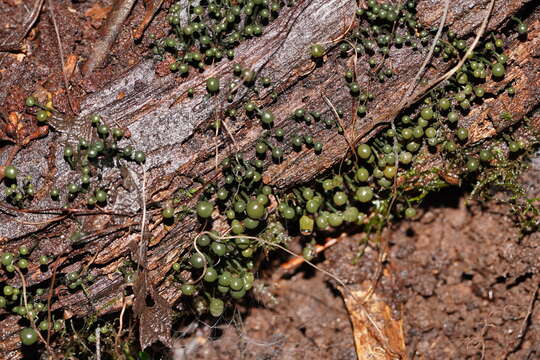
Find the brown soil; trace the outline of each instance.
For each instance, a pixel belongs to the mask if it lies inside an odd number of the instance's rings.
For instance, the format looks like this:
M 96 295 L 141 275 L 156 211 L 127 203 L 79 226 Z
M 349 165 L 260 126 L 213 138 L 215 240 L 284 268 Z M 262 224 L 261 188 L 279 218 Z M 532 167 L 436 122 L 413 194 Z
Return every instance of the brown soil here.
M 469 201 L 464 194 L 451 190 L 433 195 L 416 221 L 404 222 L 385 234 L 390 244 L 387 268 L 391 271 L 380 280 L 380 290 L 394 306 L 395 316 L 404 318 L 407 348 L 411 359 L 498 359 L 508 355 L 508 359 L 537 359 L 540 355 L 540 308 L 533 303 L 539 284 L 540 234 L 536 233 L 519 240 L 519 231 L 510 217 L 508 208 L 493 201 L 483 205 Z M 326 277 L 304 266 L 293 277 L 275 283 L 267 288 L 275 302 L 263 301 L 267 306 L 257 303 L 241 318 L 228 325 L 220 325 L 217 329 L 207 326 L 194 335 L 178 340 L 176 353 L 185 358 L 212 359 L 355 359 L 352 328 L 340 294 Z M 355 265 L 358 242 L 354 236 L 325 251 L 323 266 L 351 285 L 373 277 L 377 265 L 378 252 L 369 246 Z M 540 169 L 537 158 L 523 180 L 530 197 L 538 196 Z

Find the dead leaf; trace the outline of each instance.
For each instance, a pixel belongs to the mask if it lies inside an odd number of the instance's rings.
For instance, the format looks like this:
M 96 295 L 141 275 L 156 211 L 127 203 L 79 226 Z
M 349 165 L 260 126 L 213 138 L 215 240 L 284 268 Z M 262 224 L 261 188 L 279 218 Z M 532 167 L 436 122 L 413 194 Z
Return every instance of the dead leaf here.
M 136 280 L 134 286 L 134 295 L 133 310 L 136 316 L 140 316 L 144 312 L 146 305 L 146 298 L 147 294 L 146 279 L 145 273 L 146 272 L 142 271 L 137 274 Z
M 362 304 L 367 293 L 370 287 L 370 282 L 366 282 L 360 285 L 360 289 L 348 291 L 342 291 L 346 306 L 350 316 L 353 327 L 353 333 L 358 360 L 382 360 L 407 359 L 403 329 L 403 320 L 394 320 L 391 315 L 392 310 L 378 294 L 374 293 Z
M 64 73 L 68 79 L 70 79 L 76 67 L 78 59 L 78 55 L 72 54 L 68 55 L 68 56 L 64 65 L 65 65 L 63 69 Z
M 21 4 L 22 2 L 22 0 L 2 0 L 2 2 L 3 2 L 10 6 L 17 6 Z
M 139 321 L 139 338 L 141 346 L 143 350 L 157 341 L 161 341 L 165 346 L 172 347 L 171 331 L 172 325 L 172 309 L 164 298 L 159 295 L 153 288 L 151 294 L 152 299 L 154 302 L 154 306 L 145 306 Z
M 141 38 L 146 28 L 157 13 L 163 4 L 163 0 L 145 0 L 145 8 L 146 8 L 143 20 L 139 25 L 133 32 L 133 37 L 138 40 Z
M 101 21 L 107 18 L 108 13 L 112 10 L 112 6 L 103 6 L 98 2 L 93 5 L 83 14 L 87 17 L 88 17 L 97 22 Z

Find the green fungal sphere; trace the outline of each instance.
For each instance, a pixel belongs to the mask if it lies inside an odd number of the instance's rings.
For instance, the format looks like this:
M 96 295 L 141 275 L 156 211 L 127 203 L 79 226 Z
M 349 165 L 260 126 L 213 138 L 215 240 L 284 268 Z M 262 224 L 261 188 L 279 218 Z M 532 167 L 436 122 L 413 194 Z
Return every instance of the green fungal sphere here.
M 412 208 L 413 207 L 408 207 L 405 211 L 405 217 L 409 219 L 414 218 L 416 215 L 416 209 Z
M 169 207 L 162 209 L 162 217 L 165 219 L 170 219 L 174 217 L 174 209 Z
M 456 135 L 460 141 L 464 141 L 468 139 L 468 130 L 465 128 L 458 128 L 456 131 Z
M 219 285 L 228 287 L 232 278 L 230 273 L 227 271 L 225 271 L 220 274 L 218 278 L 218 283 Z
M 222 256 L 226 254 L 227 250 L 227 249 L 226 245 L 220 242 L 214 241 L 211 245 L 210 247 L 213 253 L 217 255 L 218 256 Z
M 37 342 L 38 338 L 38 336 L 35 330 L 31 328 L 27 327 L 25 328 L 24 328 L 20 331 L 19 336 L 21 341 L 24 345 L 28 346 L 32 345 Z
M 60 193 L 59 189 L 55 188 L 53 188 L 50 193 L 50 196 L 53 200 L 57 200 L 59 198 L 60 194 Z
M 311 234 L 313 230 L 314 222 L 312 218 L 306 215 L 303 215 L 299 220 L 299 227 L 300 231 L 303 235 L 307 235 Z
M 133 159 L 138 163 L 144 163 L 146 159 L 146 155 L 141 151 L 135 151 L 133 155 Z
M 493 76 L 497 78 L 501 78 L 504 77 L 505 73 L 505 69 L 503 64 L 499 63 L 494 63 L 492 66 L 492 72 Z
M 348 198 L 345 192 L 343 192 L 339 191 L 341 192 L 336 192 L 333 197 L 333 201 L 336 206 L 341 206 L 346 204 L 348 200 Z
M 46 122 L 49 117 L 49 113 L 45 110 L 38 110 L 36 114 L 36 120 L 39 122 Z
M 523 35 L 527 33 L 528 32 L 528 28 L 526 24 L 522 22 L 520 22 L 517 27 L 517 32 L 521 35 Z
M 448 121 L 452 123 L 456 123 L 458 121 L 459 117 L 458 113 L 456 112 L 449 112 L 447 116 Z
M 296 213 L 293 207 L 288 206 L 284 208 L 284 209 L 281 213 L 283 217 L 287 220 L 291 220 L 295 218 L 296 217 Z
M 90 118 L 90 122 L 95 125 L 99 124 L 101 121 L 101 116 L 97 114 L 91 114 L 89 120 Z
M 73 183 L 69 183 L 71 184 L 68 184 L 67 189 L 70 194 L 76 194 L 79 190 L 79 186 Z
M 9 285 L 5 285 L 3 288 L 3 294 L 6 296 L 10 296 L 14 295 L 14 289 L 13 287 Z
M 205 234 L 204 234 L 199 237 L 198 237 L 196 241 L 197 241 L 197 245 L 205 247 L 209 245 L 210 245 L 211 241 L 212 241 L 209 235 Z
M 21 256 L 25 256 L 28 255 L 29 251 L 28 247 L 24 245 L 23 245 L 19 247 L 19 253 Z
M 258 142 L 255 147 L 255 150 L 257 154 L 262 155 L 266 153 L 268 149 L 268 146 L 263 142 Z
M 97 130 L 96 128 L 98 134 L 103 137 L 107 137 L 109 134 L 109 128 L 108 126 L 104 124 L 101 124 L 97 126 Z
M 364 182 L 368 181 L 370 175 L 368 170 L 367 169 L 362 167 L 357 170 L 355 176 L 356 180 L 360 182 Z
M 270 125 L 274 122 L 275 118 L 273 114 L 269 111 L 262 111 L 261 116 L 260 118 L 262 123 L 266 125 Z
M 114 128 L 113 130 L 112 128 L 112 135 L 117 139 L 119 139 L 123 137 L 124 136 L 124 132 L 123 130 L 118 128 Z
M 186 295 L 187 296 L 191 296 L 195 294 L 196 290 L 195 286 L 191 284 L 183 284 L 180 289 L 181 289 L 182 294 Z
M 278 147 L 274 147 L 274 149 L 272 151 L 272 158 L 276 160 L 281 160 L 283 157 L 284 153 L 282 149 Z
M 36 98 L 32 96 L 30 96 L 26 98 L 25 103 L 26 106 L 30 107 L 34 106 L 38 103 Z
M 451 106 L 451 104 L 450 100 L 446 98 L 443 98 L 439 100 L 438 106 L 440 110 L 445 111 L 449 110 Z
M 425 134 L 427 138 L 434 138 L 437 134 L 436 128 L 430 127 L 425 130 Z
M 394 166 L 386 166 L 384 170 L 383 171 L 384 177 L 388 179 L 393 179 L 397 172 L 397 168 Z
M 201 255 L 198 253 L 194 253 L 191 257 L 189 261 L 192 266 L 197 269 L 202 268 L 203 268 L 206 262 L 205 258 Z
M 49 261 L 49 258 L 45 255 L 41 255 L 38 260 L 39 264 L 42 265 L 47 265 Z
M 480 160 L 484 162 L 488 162 L 492 159 L 492 155 L 490 151 L 484 149 L 485 150 L 481 150 L 479 153 Z
M 315 199 L 310 199 L 306 204 L 306 211 L 309 213 L 313 214 L 317 212 L 320 206 L 320 200 L 317 198 L 313 198 Z
M 365 187 L 361 187 L 357 189 L 356 194 L 356 198 L 359 202 L 366 203 L 372 200 L 373 196 L 373 192 L 371 188 L 366 186 Z
M 329 228 L 329 224 L 327 218 L 324 216 L 318 216 L 315 220 L 315 222 L 317 226 L 317 228 L 321 230 L 325 230 Z
M 26 269 L 28 266 L 28 260 L 23 258 L 24 259 L 19 259 L 17 263 L 17 267 L 21 269 Z
M 357 153 L 360 158 L 366 160 L 371 156 L 371 149 L 369 145 L 365 144 L 360 144 L 357 148 Z
M 253 219 L 260 219 L 264 216 L 265 212 L 265 208 L 263 204 L 256 200 L 251 200 L 247 203 L 246 207 L 246 211 L 248 216 Z
M 197 204 L 196 208 L 196 212 L 199 217 L 204 219 L 205 218 L 209 218 L 212 214 L 213 210 L 213 206 L 210 202 L 206 201 L 201 201 Z
M 218 79 L 214 77 L 210 77 L 207 81 L 206 84 L 208 92 L 213 93 L 217 93 L 219 90 L 220 82 L 219 84 L 219 79 Z
M 405 165 L 407 165 L 411 163 L 413 159 L 413 155 L 410 152 L 406 151 L 402 151 L 399 155 L 399 162 Z
M 95 193 L 95 197 L 97 202 L 101 203 L 105 203 L 107 199 L 107 193 L 103 190 L 97 190 Z
M 71 158 L 73 156 L 74 152 L 73 148 L 70 146 L 66 146 L 64 149 L 64 157 L 69 158 Z
M 4 171 L 4 177 L 11 180 L 15 180 L 17 176 L 17 172 L 18 174 L 17 168 L 11 165 L 7 165 L 9 166 L 5 166 Z
M 520 150 L 520 146 L 519 146 L 518 142 L 512 141 L 508 143 L 508 148 L 511 153 L 515 153 L 519 151 Z
M 402 138 L 405 140 L 410 140 L 413 136 L 413 130 L 410 128 L 404 128 L 401 133 Z
M 335 228 L 341 226 L 343 222 L 343 216 L 340 212 L 338 213 L 333 213 L 328 216 L 328 221 L 329 225 Z
M 234 277 L 233 277 L 230 282 L 229 286 L 232 290 L 237 291 L 241 290 L 244 286 L 244 282 L 242 278 Z
M 432 108 L 431 107 L 427 107 L 422 109 L 420 114 L 422 118 L 422 119 L 427 120 L 431 120 L 433 117 L 434 113 Z
M 211 298 L 210 300 L 209 307 L 210 314 L 215 317 L 218 317 L 222 315 L 224 310 L 224 302 L 220 299 L 215 298 Z
M 466 164 L 467 171 L 472 172 L 474 172 L 478 170 L 480 166 L 480 164 L 478 160 L 474 158 L 469 158 Z
M 212 267 L 208 267 L 204 276 L 204 281 L 209 282 L 215 282 L 218 278 L 218 274 L 216 270 Z
M 311 46 L 310 52 L 312 57 L 315 58 L 321 58 L 324 54 L 324 48 L 319 44 L 315 44 Z
M 485 94 L 485 90 L 481 87 L 475 87 L 474 90 L 475 95 L 479 98 L 482 98 Z
M 343 217 L 344 221 L 349 222 L 353 222 L 357 221 L 359 214 L 360 214 L 358 209 L 356 207 L 352 206 L 351 207 L 347 207 L 343 213 Z

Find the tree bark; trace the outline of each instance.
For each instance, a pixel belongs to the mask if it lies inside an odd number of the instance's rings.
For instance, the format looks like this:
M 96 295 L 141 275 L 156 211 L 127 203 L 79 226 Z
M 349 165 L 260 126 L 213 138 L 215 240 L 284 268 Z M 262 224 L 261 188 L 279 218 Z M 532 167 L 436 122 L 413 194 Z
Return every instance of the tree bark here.
M 282 164 L 266 163 L 264 182 L 283 189 L 308 181 L 323 173 L 341 160 L 350 149 L 348 141 L 368 140 L 401 112 L 397 107 L 427 52 L 414 51 L 407 47 L 391 50 L 389 64 L 396 75 L 384 83 L 370 81 L 370 69 L 365 58 L 359 58 L 356 71 L 359 83 L 375 95 L 367 116 L 353 121 L 354 104 L 343 79 L 344 72 L 353 66 L 352 58 L 342 59 L 336 51 L 332 51 L 355 18 L 356 2 L 351 0 L 301 0 L 284 10 L 261 37 L 241 43 L 234 61 L 223 61 L 198 74 L 193 73 L 185 79 L 173 76 L 160 77 L 155 73 L 153 60 L 145 60 L 100 90 L 86 98 L 78 118 L 54 123 L 55 131 L 46 138 L 34 141 L 19 153 L 14 162 L 21 172 L 37 179 L 39 191 L 31 207 L 37 209 L 57 206 L 47 196 L 55 181 L 59 188 L 69 182 L 73 174 L 62 157 L 62 144 L 90 134 L 87 116 L 99 112 L 108 124 L 126 126 L 131 133 L 131 141 L 146 152 L 148 231 L 147 263 L 150 282 L 171 305 L 180 296 L 176 285 L 167 278 L 170 268 L 184 253 L 200 226 L 197 220 L 190 217 L 170 228 L 161 223 L 161 216 L 154 205 L 171 198 L 181 189 L 192 186 L 194 177 L 220 182 L 220 173 L 216 171 L 216 164 L 231 153 L 241 151 L 250 159 L 254 156 L 252 149 L 261 132 L 259 122 L 242 117 L 226 122 L 235 142 L 224 132 L 218 136 L 208 127 L 216 119 L 224 120 L 224 110 L 238 108 L 248 99 L 272 111 L 276 117 L 276 127 L 282 127 L 289 134 L 305 132 L 305 127 L 289 117 L 297 107 L 320 111 L 326 117 L 333 117 L 333 112 L 322 97 L 326 95 L 334 106 L 344 111 L 345 137 L 318 124 L 312 127 L 314 137 L 324 144 L 324 151 L 318 156 L 309 148 L 297 153 L 288 148 Z M 15 251 L 22 244 L 34 249 L 30 258 L 34 260 L 44 253 L 57 258 L 46 272 L 34 266 L 28 269 L 27 282 L 32 285 L 44 282 L 52 276 L 52 269 L 58 264 L 58 278 L 93 261 L 96 280 L 87 290 L 88 297 L 81 291 L 59 293 L 52 310 L 63 308 L 67 317 L 111 312 L 121 308 L 124 279 L 117 271 L 122 262 L 132 256 L 130 245 L 140 243 L 141 196 L 141 172 L 133 166 L 135 192 L 125 185 L 119 170 L 107 170 L 104 175 L 116 190 L 116 196 L 109 206 L 113 211 L 137 214 L 132 217 L 104 215 L 71 215 L 60 221 L 46 223 L 59 214 L 22 213 L 4 208 L 0 214 L 0 251 Z M 486 32 L 512 28 L 509 18 L 517 13 L 528 16 L 529 33 L 527 42 L 510 35 L 508 72 L 503 81 L 488 83 L 487 90 L 494 95 L 472 109 L 461 124 L 469 129 L 471 145 L 494 135 L 513 124 L 500 118 L 501 111 L 512 113 L 514 121 L 531 115 L 533 127 L 540 128 L 540 119 L 537 109 L 540 99 L 540 30 L 538 9 L 534 12 L 534 0 L 497 1 Z M 231 104 L 226 101 L 226 90 L 209 97 L 205 88 L 206 78 L 219 77 L 222 87 L 233 80 L 232 67 L 235 62 L 273 80 L 273 87 L 254 96 L 242 87 Z M 449 28 L 462 36 L 474 35 L 486 14 L 488 0 L 452 0 L 447 23 Z M 12 358 L 19 345 L 14 316 L 2 321 L 0 333 L 0 358 Z M 442 14 L 444 0 L 430 1 L 419 1 L 418 12 L 421 24 L 436 28 Z M 453 64 L 434 59 L 425 76 L 430 79 L 444 74 Z M 308 47 L 315 43 L 324 44 L 328 51 L 320 65 L 310 59 Z M 76 231 L 97 235 L 86 239 L 82 244 L 73 245 L 68 236 Z M 511 82 L 517 94 L 513 99 L 501 90 Z M 17 278 L 9 279 L 2 273 L 2 281 L 18 284 Z M 186 96 L 189 88 L 195 89 L 195 97 Z M 192 198 L 183 205 L 192 206 L 196 200 Z M 0 164 L 5 162 L 5 151 L 0 157 Z M 271 95 L 274 90 L 279 96 L 276 101 Z

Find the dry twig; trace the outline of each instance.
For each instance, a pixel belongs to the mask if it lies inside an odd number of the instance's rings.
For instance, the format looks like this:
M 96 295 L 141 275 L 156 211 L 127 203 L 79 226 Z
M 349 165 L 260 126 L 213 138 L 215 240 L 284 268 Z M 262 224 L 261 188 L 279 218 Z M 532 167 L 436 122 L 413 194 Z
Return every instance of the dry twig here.
M 127 19 L 136 0 L 117 0 L 108 18 L 105 26 L 104 33 L 99 42 L 97 43 L 87 61 L 84 65 L 82 70 L 85 76 L 87 76 L 93 72 L 96 68 L 102 65 L 106 58 L 112 45 L 117 37 L 125 20 Z
M 61 63 L 61 71 L 63 79 L 67 97 L 71 112 L 74 113 L 75 109 L 70 93 L 69 87 L 69 83 L 65 71 L 65 64 L 62 43 L 60 35 L 58 26 L 56 20 L 55 12 L 52 1 L 48 0 L 48 8 L 55 32 Z

